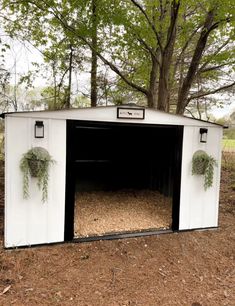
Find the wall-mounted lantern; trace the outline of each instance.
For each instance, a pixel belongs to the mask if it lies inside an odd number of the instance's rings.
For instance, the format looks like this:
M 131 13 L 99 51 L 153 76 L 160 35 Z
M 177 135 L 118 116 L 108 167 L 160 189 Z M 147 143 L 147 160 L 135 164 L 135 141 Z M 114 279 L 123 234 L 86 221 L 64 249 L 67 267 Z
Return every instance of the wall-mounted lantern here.
M 208 130 L 207 128 L 200 128 L 200 142 L 202 143 L 206 143 L 207 142 L 207 138 Z
M 44 126 L 43 121 L 36 121 L 35 124 L 35 131 L 34 129 L 35 134 L 35 138 L 44 138 Z

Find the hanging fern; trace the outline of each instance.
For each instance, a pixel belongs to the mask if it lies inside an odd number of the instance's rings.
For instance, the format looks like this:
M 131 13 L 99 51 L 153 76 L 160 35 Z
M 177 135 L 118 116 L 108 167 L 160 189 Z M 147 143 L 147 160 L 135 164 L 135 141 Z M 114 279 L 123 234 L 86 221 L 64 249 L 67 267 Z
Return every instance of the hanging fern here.
M 52 158 L 46 149 L 39 147 L 34 147 L 24 154 L 21 160 L 20 164 L 20 168 L 23 173 L 23 196 L 26 200 L 29 196 L 29 180 L 30 176 L 37 178 L 37 183 L 38 189 L 42 191 L 42 202 L 46 201 L 48 197 L 48 191 L 49 171 L 50 165 L 54 162 Z
M 192 175 L 204 175 L 204 189 L 206 190 L 213 185 L 214 167 L 217 166 L 216 160 L 211 156 L 210 156 L 205 152 L 200 150 L 196 152 L 195 152 L 193 156 L 192 163 Z
M 205 190 L 213 185 L 214 168 L 214 166 L 217 166 L 216 160 L 211 156 L 209 156 L 207 166 L 205 173 L 204 182 L 204 186 Z
M 20 168 L 23 173 L 23 196 L 26 200 L 29 196 L 29 178 L 30 174 L 29 170 L 28 163 L 27 159 L 22 158 L 21 160 L 20 167 Z

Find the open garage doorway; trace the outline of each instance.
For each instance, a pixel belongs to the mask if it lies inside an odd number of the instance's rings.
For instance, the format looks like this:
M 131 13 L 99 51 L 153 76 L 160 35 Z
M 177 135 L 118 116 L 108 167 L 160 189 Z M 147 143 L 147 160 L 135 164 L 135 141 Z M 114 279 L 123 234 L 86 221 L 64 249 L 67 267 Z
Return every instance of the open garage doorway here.
M 87 240 L 116 237 L 147 234 L 169 230 L 178 230 L 179 220 L 179 211 L 182 149 L 183 127 L 179 126 L 126 123 L 119 123 L 67 120 L 67 147 L 65 225 L 65 240 L 71 240 L 75 238 L 82 240 Z

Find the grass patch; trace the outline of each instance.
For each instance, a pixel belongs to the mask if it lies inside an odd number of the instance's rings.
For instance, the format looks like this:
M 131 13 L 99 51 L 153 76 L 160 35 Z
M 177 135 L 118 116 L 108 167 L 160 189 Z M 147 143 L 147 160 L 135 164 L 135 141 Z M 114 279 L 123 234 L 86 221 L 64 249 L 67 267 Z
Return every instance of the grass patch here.
M 222 141 L 223 151 L 235 151 L 235 139 L 223 139 Z
M 223 152 L 222 155 L 222 166 L 225 170 L 234 171 L 235 171 L 235 152 Z

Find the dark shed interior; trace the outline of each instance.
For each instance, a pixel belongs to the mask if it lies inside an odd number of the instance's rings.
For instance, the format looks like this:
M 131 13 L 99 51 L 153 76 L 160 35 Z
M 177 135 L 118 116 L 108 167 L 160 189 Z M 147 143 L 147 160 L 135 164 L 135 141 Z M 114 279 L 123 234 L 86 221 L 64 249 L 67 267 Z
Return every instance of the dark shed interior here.
M 173 222 L 172 227 L 177 227 L 178 219 L 179 201 L 180 175 L 183 128 L 178 126 L 167 126 L 140 124 L 97 122 L 78 121 L 68 120 L 67 125 L 67 164 L 65 225 L 66 223 L 65 238 L 71 240 L 71 233 L 74 229 L 71 223 L 74 218 L 74 206 L 76 194 L 82 194 L 92 192 L 111 192 L 116 193 L 120 190 L 133 190 L 137 191 L 146 190 L 156 191 L 172 199 L 171 206 L 174 205 L 171 213 Z

